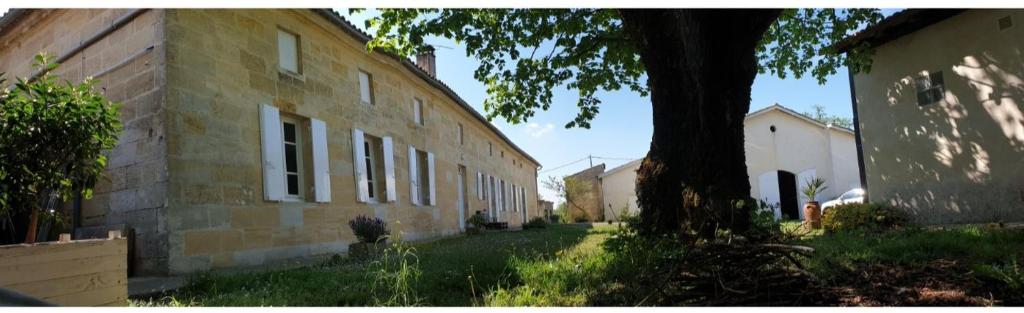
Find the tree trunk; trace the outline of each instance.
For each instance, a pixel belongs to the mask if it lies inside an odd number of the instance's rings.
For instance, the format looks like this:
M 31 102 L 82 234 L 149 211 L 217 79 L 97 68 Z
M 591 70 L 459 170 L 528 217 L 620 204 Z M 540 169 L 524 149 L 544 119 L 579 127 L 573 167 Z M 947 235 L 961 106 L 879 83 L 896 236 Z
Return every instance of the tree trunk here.
M 39 210 L 35 208 L 31 209 L 30 217 L 27 229 L 26 238 L 24 242 L 28 244 L 32 244 L 36 242 L 38 223 L 38 214 Z
M 676 233 L 690 239 L 711 237 L 720 228 L 742 233 L 747 230 L 753 205 L 745 162 L 743 122 L 749 109 L 751 86 L 757 71 L 755 52 L 764 32 L 778 18 L 779 10 L 621 10 L 621 16 L 645 64 L 653 109 L 653 136 L 649 152 L 639 168 L 636 189 L 641 212 L 641 231 L 646 234 Z M 746 205 L 738 206 L 738 200 L 744 200 Z

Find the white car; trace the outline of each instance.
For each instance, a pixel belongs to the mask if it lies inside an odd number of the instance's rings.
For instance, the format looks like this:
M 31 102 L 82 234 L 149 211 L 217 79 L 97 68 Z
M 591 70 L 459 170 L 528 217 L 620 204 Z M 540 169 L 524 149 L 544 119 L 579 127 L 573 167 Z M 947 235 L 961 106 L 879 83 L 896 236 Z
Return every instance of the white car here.
M 843 204 L 858 203 L 863 203 L 865 191 L 861 188 L 856 188 L 848 191 L 844 193 L 837 198 L 826 202 L 821 205 L 821 209 L 824 211 L 827 207 L 828 208 Z

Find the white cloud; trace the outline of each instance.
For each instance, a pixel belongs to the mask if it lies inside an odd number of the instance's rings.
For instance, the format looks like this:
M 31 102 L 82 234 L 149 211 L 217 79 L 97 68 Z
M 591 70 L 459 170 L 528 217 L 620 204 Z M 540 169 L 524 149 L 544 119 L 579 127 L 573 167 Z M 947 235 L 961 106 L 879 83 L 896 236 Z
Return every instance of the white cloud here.
M 554 125 L 550 123 L 543 125 L 543 126 L 537 123 L 529 123 L 526 127 L 525 131 L 526 131 L 528 135 L 535 138 L 539 138 L 549 133 L 554 129 Z

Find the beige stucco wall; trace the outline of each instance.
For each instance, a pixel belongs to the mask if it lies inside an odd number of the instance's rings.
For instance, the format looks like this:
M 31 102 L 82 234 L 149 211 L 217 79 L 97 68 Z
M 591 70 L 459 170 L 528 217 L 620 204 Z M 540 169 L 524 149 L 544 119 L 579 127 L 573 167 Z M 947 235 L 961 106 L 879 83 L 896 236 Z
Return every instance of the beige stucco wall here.
M 346 223 L 359 214 L 385 218 L 394 232 L 402 231 L 405 240 L 455 234 L 459 231 L 455 189 L 458 163 L 467 166 L 468 211 L 485 210 L 487 204 L 476 197 L 476 171 L 482 171 L 526 188 L 529 215 L 537 216 L 536 166 L 454 102 L 388 56 L 367 53 L 364 45 L 319 15 L 307 10 L 168 10 L 167 14 L 168 60 L 168 160 L 171 177 L 168 221 L 171 272 L 181 273 L 214 268 L 256 264 L 293 257 L 344 252 L 355 239 Z M 274 105 L 285 113 L 326 122 L 332 199 L 330 203 L 280 203 L 263 201 L 259 109 L 261 103 Z M 374 136 L 393 136 L 398 203 L 374 204 L 357 203 L 352 163 L 351 130 L 354 126 Z M 408 144 L 435 154 L 437 206 L 414 206 L 409 203 Z M 279 26 L 300 35 L 303 76 L 299 79 L 278 72 L 276 39 Z M 357 73 L 360 68 L 374 75 L 377 105 L 360 104 Z M 426 127 L 413 124 L 411 100 L 417 96 L 425 101 Z M 521 224 L 521 213 L 505 210 L 503 219 L 515 228 Z M 465 145 L 457 144 L 457 122 L 465 126 Z M 488 156 L 488 142 L 494 143 L 494 156 Z
M 163 10 L 147 10 L 109 34 L 74 54 L 53 73 L 63 79 L 78 83 L 89 75 L 99 80 L 94 87 L 112 101 L 120 103 L 120 119 L 124 127 L 115 148 L 110 153 L 104 176 L 95 186 L 93 198 L 83 202 L 81 225 L 105 236 L 104 228 L 120 229 L 119 225 L 126 224 L 135 230 L 136 238 L 133 249 L 137 274 L 166 273 L 167 251 L 167 237 L 162 226 L 166 213 L 167 164 L 165 156 L 166 146 L 163 114 L 164 94 L 163 65 L 164 61 Z M 120 9 L 78 9 L 74 10 L 32 10 L 0 32 L 0 72 L 5 72 L 10 83 L 15 77 L 26 78 L 33 74 L 33 56 L 42 51 L 57 57 L 68 54 L 87 39 L 107 28 L 120 18 L 128 15 L 134 10 Z
M 866 170 L 868 195 L 872 201 L 888 202 L 908 209 L 918 222 L 932 224 L 1024 220 L 1024 107 L 1024 10 L 970 10 L 877 47 L 870 73 L 857 74 L 854 79 Z M 945 84 L 945 101 L 922 107 L 917 105 L 913 78 L 923 73 L 942 71 Z M 1010 15 L 1015 25 L 1005 30 L 998 30 L 998 19 Z

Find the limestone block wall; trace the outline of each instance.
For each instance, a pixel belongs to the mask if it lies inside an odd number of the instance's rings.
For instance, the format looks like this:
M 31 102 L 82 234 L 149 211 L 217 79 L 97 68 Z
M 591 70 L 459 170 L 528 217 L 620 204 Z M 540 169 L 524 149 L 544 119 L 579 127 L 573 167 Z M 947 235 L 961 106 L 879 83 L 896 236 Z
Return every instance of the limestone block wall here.
M 28 10 L 0 31 L 0 72 L 6 72 L 9 79 L 31 76 L 35 70 L 31 67 L 33 56 L 40 52 L 46 52 L 58 57 L 69 56 L 53 74 L 76 83 L 90 76 L 98 80 L 95 88 L 103 92 L 107 98 L 121 104 L 120 117 L 124 127 L 117 145 L 109 154 L 107 169 L 95 189 L 93 198 L 82 202 L 82 226 L 100 228 L 126 224 L 135 229 L 135 259 L 137 274 L 167 272 L 167 237 L 163 223 L 166 216 L 167 190 L 166 136 L 164 124 L 164 61 L 163 10 L 97 9 L 77 9 L 72 10 Z M 90 38 L 98 39 L 88 44 Z
M 184 273 L 213 268 L 260 264 L 295 257 L 344 252 L 355 239 L 346 223 L 359 214 L 384 218 L 406 241 L 459 233 L 459 213 L 456 209 L 458 165 L 466 166 L 467 213 L 488 208 L 477 195 L 477 171 L 496 176 L 526 188 L 529 216 L 538 216 L 536 176 L 537 166 L 451 98 L 388 55 L 366 52 L 365 44 L 311 10 L 167 10 L 167 160 L 169 172 L 167 228 L 169 235 L 170 273 Z M 259 104 L 273 105 L 284 115 L 305 119 L 313 118 L 325 121 L 331 192 L 330 203 L 315 203 L 311 195 L 298 202 L 274 202 L 264 200 Z M 352 128 L 380 137 L 393 137 L 397 202 L 373 204 L 357 202 L 353 165 Z M 410 205 L 408 145 L 435 154 L 436 206 Z M 279 69 L 277 42 L 279 28 L 299 36 L 301 75 L 289 74 Z M 376 104 L 368 105 L 360 102 L 358 76 L 360 70 L 373 74 Z M 413 122 L 413 97 L 424 100 L 425 126 Z M 521 225 L 523 213 L 509 209 L 499 213 L 514 227 Z M 459 124 L 464 129 L 464 144 L 458 141 Z
M 578 209 L 574 208 L 572 204 L 567 204 L 570 219 L 574 222 L 578 219 L 585 219 L 592 222 L 605 221 L 605 211 L 603 202 L 604 196 L 599 177 L 605 170 L 605 164 L 600 164 L 568 176 L 574 179 L 589 187 L 590 192 L 575 196 L 578 200 L 574 200 L 575 204 L 581 207 Z

